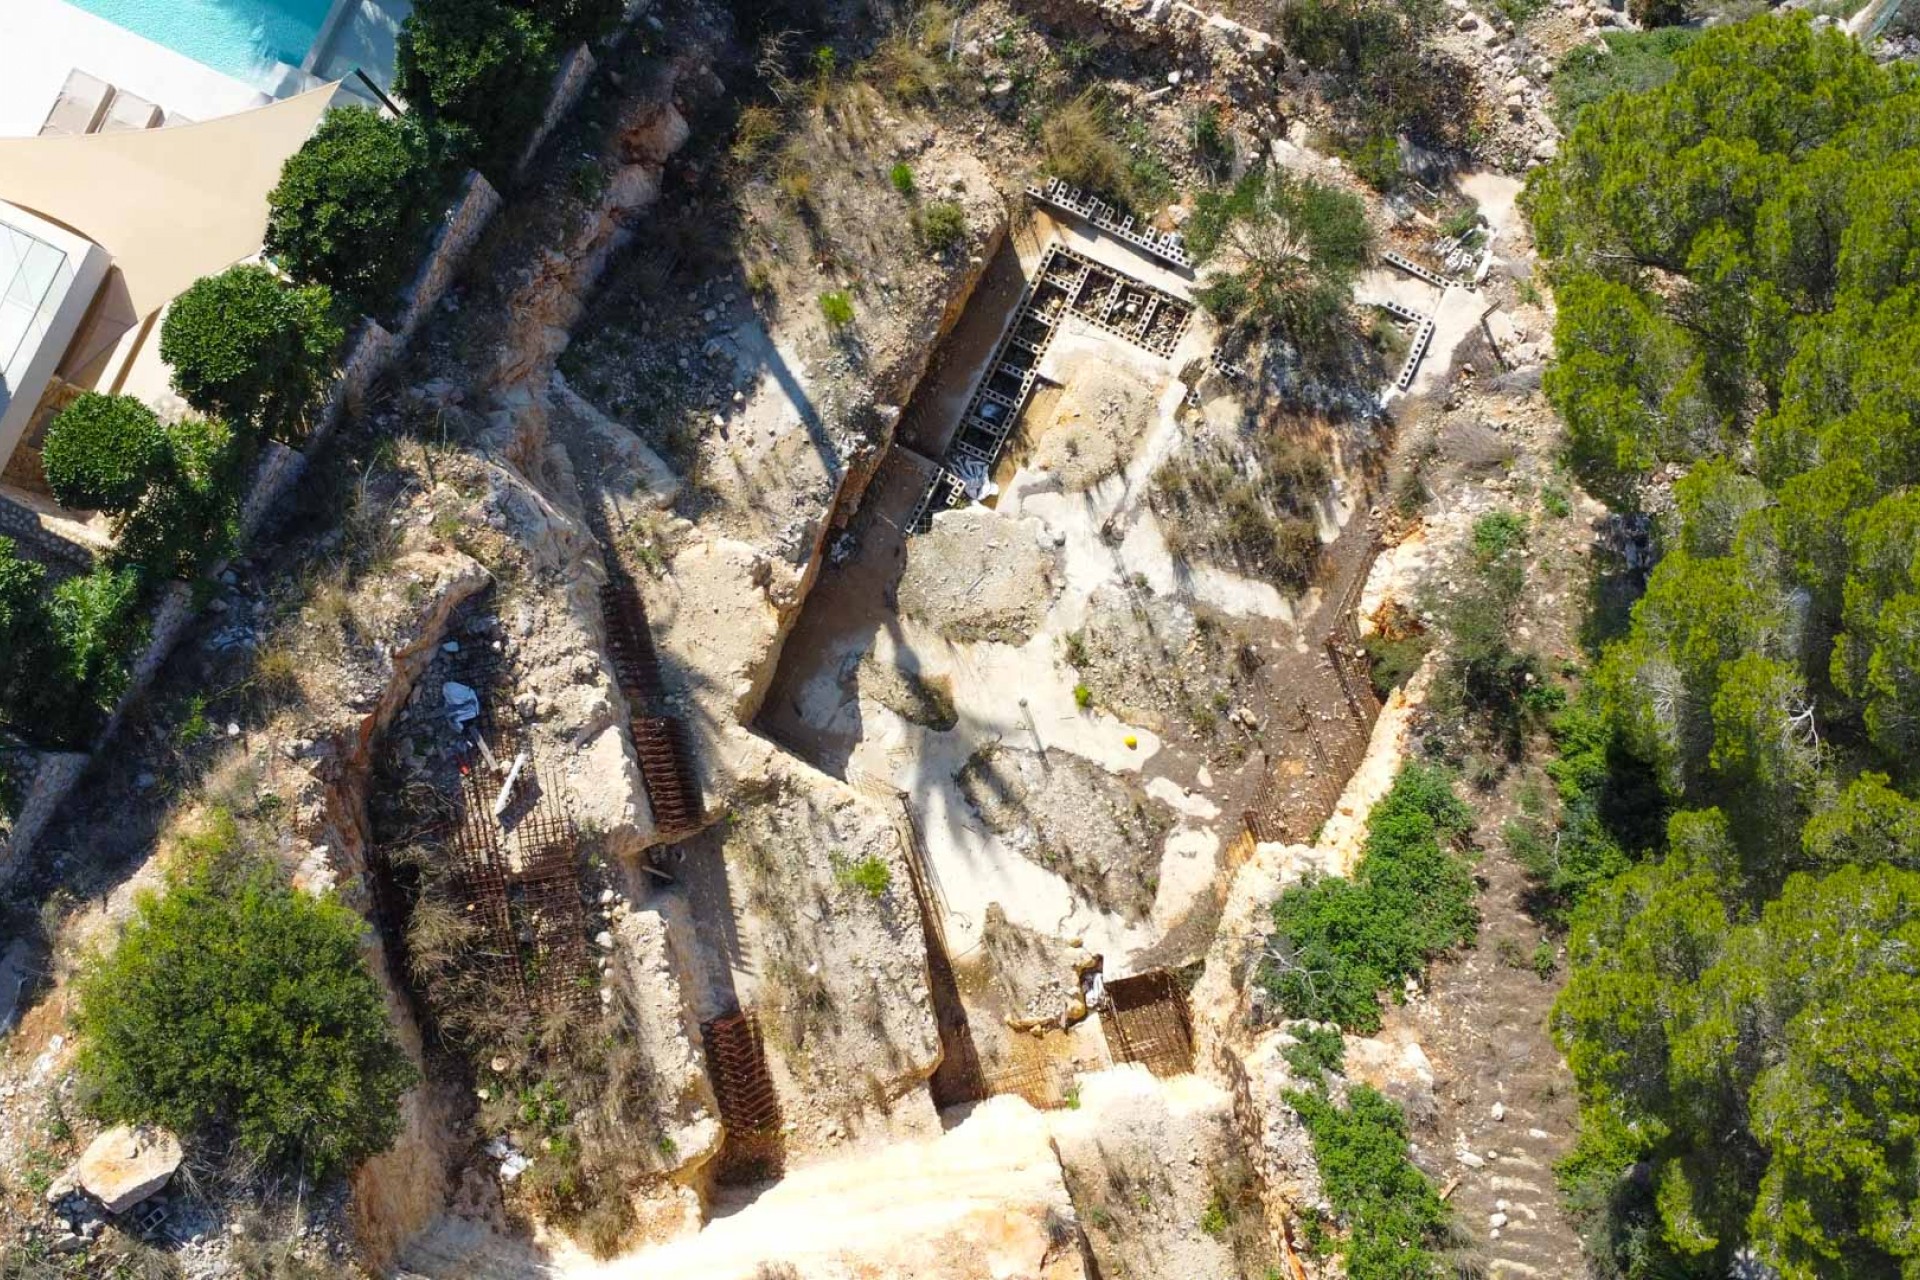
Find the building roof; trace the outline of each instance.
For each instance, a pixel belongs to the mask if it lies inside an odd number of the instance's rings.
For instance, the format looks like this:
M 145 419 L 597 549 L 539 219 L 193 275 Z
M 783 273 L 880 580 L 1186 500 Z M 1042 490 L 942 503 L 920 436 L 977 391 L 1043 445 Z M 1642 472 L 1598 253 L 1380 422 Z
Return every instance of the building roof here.
M 288 99 L 206 122 L 170 128 L 70 136 L 0 139 L 0 198 L 72 229 L 107 251 L 121 275 L 132 311 L 142 317 L 153 315 L 200 276 L 214 274 L 260 251 L 267 223 L 267 198 L 286 159 L 308 139 L 335 95 L 336 83 Z

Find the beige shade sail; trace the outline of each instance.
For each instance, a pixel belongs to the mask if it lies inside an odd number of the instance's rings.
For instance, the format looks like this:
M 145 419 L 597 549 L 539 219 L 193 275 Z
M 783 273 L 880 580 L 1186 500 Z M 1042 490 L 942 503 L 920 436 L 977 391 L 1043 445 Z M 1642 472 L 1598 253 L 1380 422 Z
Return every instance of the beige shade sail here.
M 176 127 L 81 135 L 0 139 L 0 198 L 72 229 L 108 251 L 125 291 L 118 303 L 142 318 L 154 314 L 201 276 L 213 274 L 260 251 L 267 223 L 269 197 L 285 160 L 309 138 L 335 95 L 336 82 L 278 102 L 214 120 Z

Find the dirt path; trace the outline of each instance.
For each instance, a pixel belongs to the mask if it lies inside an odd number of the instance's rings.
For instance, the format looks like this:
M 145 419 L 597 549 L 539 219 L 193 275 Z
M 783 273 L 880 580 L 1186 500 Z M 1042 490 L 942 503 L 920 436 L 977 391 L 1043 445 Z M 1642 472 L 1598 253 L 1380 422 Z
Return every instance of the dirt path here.
M 1482 818 L 1476 837 L 1485 852 L 1477 869 L 1486 886 L 1478 900 L 1483 919 L 1477 946 L 1434 964 L 1422 997 L 1391 1009 L 1379 1038 L 1391 1043 L 1409 1034 L 1420 1043 L 1433 1067 L 1435 1108 L 1430 1124 L 1416 1130 L 1427 1168 L 1443 1186 L 1456 1182 L 1450 1201 L 1463 1227 L 1483 1244 L 1489 1280 L 1578 1276 L 1583 1272 L 1577 1234 L 1562 1207 L 1551 1169 L 1572 1148 L 1577 1114 L 1572 1075 L 1547 1033 L 1547 1018 L 1562 983 L 1556 971 L 1535 972 L 1533 960 L 1542 941 L 1557 961 L 1558 945 L 1523 910 L 1527 876 L 1501 845 L 1500 824 L 1514 808 L 1509 785 L 1502 794 L 1473 800 Z

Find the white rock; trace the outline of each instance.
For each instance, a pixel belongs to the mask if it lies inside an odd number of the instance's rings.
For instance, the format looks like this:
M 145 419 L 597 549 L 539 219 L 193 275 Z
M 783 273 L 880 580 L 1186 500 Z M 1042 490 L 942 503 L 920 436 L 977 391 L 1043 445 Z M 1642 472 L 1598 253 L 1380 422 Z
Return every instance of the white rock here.
M 604 950 L 611 950 L 615 944 L 611 933 L 607 931 L 601 931 L 595 935 L 594 941 L 597 946 Z
M 164 1129 L 144 1126 L 137 1128 L 121 1125 L 101 1133 L 87 1148 L 72 1170 L 73 1179 L 87 1192 L 100 1200 L 109 1213 L 119 1214 L 149 1198 L 168 1183 L 184 1157 L 180 1142 Z
M 1490 1111 L 1491 1118 L 1497 1122 L 1503 1121 L 1505 1114 L 1504 1102 L 1495 1102 Z
M 1489 1215 L 1489 1224 L 1491 1228 L 1497 1229 L 1505 1226 L 1508 1221 L 1508 1216 L 1504 1213 L 1500 1212 L 1496 1212 Z

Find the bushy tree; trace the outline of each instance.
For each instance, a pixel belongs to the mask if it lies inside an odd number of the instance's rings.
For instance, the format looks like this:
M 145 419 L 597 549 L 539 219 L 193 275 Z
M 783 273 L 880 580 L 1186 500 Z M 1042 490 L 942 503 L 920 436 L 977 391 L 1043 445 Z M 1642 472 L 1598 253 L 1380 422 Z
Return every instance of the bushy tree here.
M 344 336 L 330 289 L 323 285 L 289 286 L 268 267 L 244 263 L 197 281 L 171 303 L 162 326 L 160 353 L 172 371 L 172 386 L 194 409 L 276 438 L 297 440 L 334 367 Z
M 1650 1171 L 1623 1215 L 1643 1221 L 1647 1274 L 1722 1275 L 1743 1244 L 1789 1280 L 1898 1274 L 1917 1248 L 1902 1225 L 1910 1210 L 1911 1169 L 1906 1136 L 1920 1120 L 1920 982 L 1900 957 L 1920 941 L 1920 877 L 1909 871 L 1851 866 L 1824 876 L 1795 875 L 1755 921 L 1729 929 L 1720 881 L 1671 857 L 1667 866 L 1637 870 L 1584 909 L 1575 926 L 1576 972 L 1556 1008 L 1556 1026 L 1593 1109 L 1607 1117 L 1582 1134 L 1586 1157 L 1601 1143 L 1621 1144 L 1592 1173 L 1611 1180 L 1624 1161 L 1645 1161 Z M 1617 1195 L 1588 1183 L 1579 1194 Z
M 1189 245 L 1208 271 L 1196 297 L 1223 321 L 1277 334 L 1311 356 L 1326 353 L 1351 327 L 1352 286 L 1372 254 L 1371 232 L 1361 205 L 1353 195 L 1270 167 L 1251 169 L 1229 193 L 1203 193 L 1188 229 Z
M 162 890 L 139 896 L 133 917 L 111 950 L 88 961 L 78 981 L 82 1073 L 96 1111 L 107 1120 L 164 1125 L 218 1149 L 230 1143 L 249 1156 L 320 1177 L 339 1173 L 388 1146 L 399 1130 L 397 1099 L 416 1077 L 391 1030 L 383 998 L 363 956 L 364 921 L 331 897 L 315 897 L 283 885 L 268 868 L 235 852 L 231 817 L 215 813 L 210 829 L 196 838 L 191 859 Z
M 393 120 L 370 108 L 351 106 L 331 110 L 307 142 L 286 162 L 269 200 L 269 220 L 265 243 L 266 253 L 299 283 L 324 285 L 368 314 L 384 315 L 411 274 L 440 203 L 441 178 L 426 135 L 412 119 Z
M 1743 1249 L 1787 1280 L 1896 1275 L 1920 1270 L 1910 1219 L 1917 1194 L 1911 1135 L 1920 1131 L 1920 986 L 1904 956 L 1920 941 L 1920 811 L 1912 762 L 1920 741 L 1920 278 L 1913 210 L 1920 207 L 1920 83 L 1801 18 L 1769 18 L 1704 32 L 1675 55 L 1672 81 L 1583 112 L 1559 160 L 1531 181 L 1526 198 L 1559 286 L 1558 356 L 1545 387 L 1565 414 L 1584 478 L 1624 504 L 1658 463 L 1690 462 L 1662 537 L 1665 550 L 1624 638 L 1603 653 L 1592 692 L 1609 746 L 1604 786 L 1582 765 L 1577 800 L 1636 775 L 1653 782 L 1645 810 L 1676 809 L 1650 863 L 1581 890 L 1556 1029 L 1582 1091 L 1581 1147 L 1562 1170 L 1607 1274 L 1723 1276 Z M 1567 831 L 1591 811 L 1570 804 Z
M 1609 471 L 1628 480 L 1661 460 L 1702 457 L 1752 425 L 1753 407 L 1778 405 L 1809 328 L 1801 317 L 1850 306 L 1857 317 L 1901 282 L 1900 194 L 1911 167 L 1912 143 L 1888 122 L 1906 112 L 1910 83 L 1877 67 L 1849 37 L 1797 20 L 1763 19 L 1707 32 L 1673 53 L 1673 79 L 1642 93 L 1617 93 L 1581 115 L 1559 159 L 1531 179 L 1525 198 L 1542 249 L 1559 259 L 1558 360 L 1546 388 L 1568 419 L 1590 477 Z M 1855 321 L 1848 331 L 1862 337 L 1871 331 Z
M 457 154 L 461 154 L 498 177 L 510 170 L 541 113 L 557 60 L 554 26 L 539 13 L 498 0 L 417 0 L 398 37 L 395 88 Z
M 121 514 L 135 506 L 166 462 L 166 435 L 155 413 L 137 398 L 88 392 L 59 412 L 48 426 L 42 459 L 50 489 L 64 507 Z

